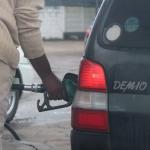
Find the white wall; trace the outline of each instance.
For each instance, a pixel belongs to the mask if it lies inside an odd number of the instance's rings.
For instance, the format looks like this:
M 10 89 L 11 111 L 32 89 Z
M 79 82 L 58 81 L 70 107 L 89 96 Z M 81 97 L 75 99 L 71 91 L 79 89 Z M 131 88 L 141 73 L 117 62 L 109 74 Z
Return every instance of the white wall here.
M 60 7 L 62 6 L 58 7 L 45 7 L 40 13 L 40 18 L 42 22 L 41 25 L 41 29 L 42 37 L 47 40 L 50 39 L 63 39 L 64 27 L 65 18 L 64 13 L 64 7 Z
M 96 9 L 94 8 L 86 7 L 88 8 L 84 8 L 84 29 L 87 29 L 89 26 L 90 25 L 92 24 L 95 18 L 96 14 Z
M 84 18 L 83 13 L 83 7 L 65 7 L 65 32 L 82 32 L 84 27 L 82 26 L 84 26 L 83 22 Z
M 84 32 L 87 27 L 89 27 L 89 26 L 92 22 L 94 18 L 96 13 L 96 9 L 92 7 L 65 7 L 65 32 Z
M 52 39 L 63 39 L 64 33 L 65 32 L 85 32 L 88 26 L 89 27 L 95 16 L 96 12 L 95 8 L 89 7 L 68 7 L 60 6 L 58 7 L 45 7 L 40 13 L 40 18 L 42 22 L 41 25 L 41 31 L 43 39 L 47 40 Z

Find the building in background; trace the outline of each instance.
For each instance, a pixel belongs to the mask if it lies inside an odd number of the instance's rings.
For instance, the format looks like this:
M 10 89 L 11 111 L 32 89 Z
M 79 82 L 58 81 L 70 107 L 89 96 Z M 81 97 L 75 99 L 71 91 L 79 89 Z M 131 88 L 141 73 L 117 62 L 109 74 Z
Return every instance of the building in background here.
M 45 8 L 41 11 L 40 16 L 41 21 L 42 19 L 41 30 L 42 36 L 44 40 L 55 39 L 74 38 L 82 38 L 86 29 L 92 22 L 93 21 L 96 14 L 96 5 L 97 5 L 96 1 L 92 0 L 45 0 Z

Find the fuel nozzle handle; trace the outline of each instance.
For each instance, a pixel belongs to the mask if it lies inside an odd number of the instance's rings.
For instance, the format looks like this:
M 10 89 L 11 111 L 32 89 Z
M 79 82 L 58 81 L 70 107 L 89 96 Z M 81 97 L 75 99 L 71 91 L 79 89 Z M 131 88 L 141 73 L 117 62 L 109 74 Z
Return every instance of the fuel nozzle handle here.
M 46 90 L 46 89 L 43 84 L 34 84 L 30 85 L 18 84 L 13 84 L 12 86 L 12 90 L 21 90 L 34 92 L 39 93 L 43 93 L 44 97 L 44 100 L 41 105 L 40 103 L 41 103 L 39 99 L 37 102 L 37 107 L 39 111 L 40 112 L 56 109 L 58 109 L 70 106 L 72 104 L 74 96 L 76 91 L 77 85 L 77 75 L 71 73 L 67 73 L 64 77 L 62 83 L 66 90 L 66 97 L 62 99 L 67 102 L 66 103 L 61 105 L 53 106 L 51 104 L 51 100 L 53 100 L 53 97 L 49 95 L 49 94 Z

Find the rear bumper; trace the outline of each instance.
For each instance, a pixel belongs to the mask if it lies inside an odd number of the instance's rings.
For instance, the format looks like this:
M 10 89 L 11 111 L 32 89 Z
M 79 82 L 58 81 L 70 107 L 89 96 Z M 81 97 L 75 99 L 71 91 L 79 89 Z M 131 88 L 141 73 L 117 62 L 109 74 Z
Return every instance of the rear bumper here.
M 88 132 L 82 131 L 72 130 L 71 135 L 71 150 L 110 150 L 110 138 L 109 134 L 96 133 L 92 132 Z

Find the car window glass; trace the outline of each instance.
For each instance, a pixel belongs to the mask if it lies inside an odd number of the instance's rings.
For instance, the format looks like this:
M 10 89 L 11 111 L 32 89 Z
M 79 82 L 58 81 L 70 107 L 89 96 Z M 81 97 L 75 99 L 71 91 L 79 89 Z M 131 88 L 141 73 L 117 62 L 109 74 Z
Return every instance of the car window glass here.
M 101 43 L 106 46 L 123 47 L 133 47 L 141 48 L 139 47 L 145 48 L 149 48 L 150 46 L 150 0 L 114 0 L 113 2 L 110 10 L 104 24 L 103 31 L 99 38 L 98 38 L 100 42 Z

